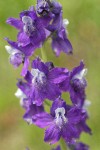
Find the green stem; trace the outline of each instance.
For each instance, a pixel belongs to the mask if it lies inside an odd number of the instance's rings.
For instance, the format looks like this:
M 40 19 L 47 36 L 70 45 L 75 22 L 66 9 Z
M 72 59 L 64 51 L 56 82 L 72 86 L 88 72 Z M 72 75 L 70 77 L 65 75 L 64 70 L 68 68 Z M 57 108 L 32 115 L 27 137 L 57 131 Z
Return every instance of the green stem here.
M 48 61 L 47 60 L 47 57 L 45 52 L 44 51 L 42 46 L 41 51 L 41 57 L 44 62 Z
M 67 146 L 64 140 L 61 138 L 60 140 L 61 150 L 68 150 L 67 147 Z
M 47 60 L 47 57 L 45 51 L 44 52 L 43 47 L 41 47 L 41 57 L 44 62 L 48 61 Z M 46 99 L 44 103 L 48 106 L 51 107 L 50 103 L 49 103 Z
M 50 107 L 51 107 L 50 103 L 46 100 L 45 99 L 45 104 Z

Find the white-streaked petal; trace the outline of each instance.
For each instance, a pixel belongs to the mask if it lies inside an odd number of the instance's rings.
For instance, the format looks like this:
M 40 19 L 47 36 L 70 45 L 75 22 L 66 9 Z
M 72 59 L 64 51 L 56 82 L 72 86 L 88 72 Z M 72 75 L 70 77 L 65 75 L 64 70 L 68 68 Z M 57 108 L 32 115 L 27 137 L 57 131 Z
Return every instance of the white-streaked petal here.
M 91 104 L 91 101 L 87 100 L 85 100 L 83 107 L 83 109 L 87 109 Z
M 16 97 L 21 99 L 26 98 L 26 95 L 18 88 L 15 94 Z
M 5 48 L 7 52 L 11 55 L 13 55 L 17 53 L 21 53 L 21 51 L 19 51 L 19 50 L 7 45 L 6 44 Z
M 78 79 L 82 80 L 86 75 L 88 70 L 86 67 L 85 69 L 84 69 L 74 76 L 73 79 Z
M 68 19 L 63 19 L 63 23 L 64 27 L 67 27 L 69 23 Z
M 59 108 L 58 107 L 55 111 L 55 117 L 56 115 L 55 121 L 56 123 L 59 127 L 60 129 L 63 125 L 64 124 L 67 122 L 67 118 L 65 116 L 65 108 L 63 107 Z

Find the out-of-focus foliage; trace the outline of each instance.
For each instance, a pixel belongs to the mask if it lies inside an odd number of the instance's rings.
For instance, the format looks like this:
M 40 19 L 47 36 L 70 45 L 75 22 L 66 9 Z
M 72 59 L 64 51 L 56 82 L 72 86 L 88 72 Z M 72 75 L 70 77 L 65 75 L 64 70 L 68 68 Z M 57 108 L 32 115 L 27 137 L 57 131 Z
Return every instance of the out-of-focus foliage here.
M 51 52 L 50 45 L 50 41 L 45 45 L 44 50 L 46 52 L 48 60 L 52 60 L 56 65 L 64 67 L 68 67 L 70 69 L 79 64 L 80 60 L 83 59 L 88 69 L 88 73 L 87 78 L 88 82 L 87 93 L 87 99 L 91 100 L 92 104 L 89 109 L 90 118 L 88 122 L 93 131 L 93 135 L 91 136 L 84 134 L 82 135 L 81 139 L 90 146 L 90 150 L 98 150 L 100 146 L 100 99 L 100 57 L 100 0 L 60 0 L 63 6 L 64 18 L 68 18 L 70 23 L 68 27 L 69 37 L 71 41 L 73 46 L 74 52 L 73 56 L 66 56 L 65 54 L 61 54 L 59 58 L 55 58 L 54 54 Z M 51 148 L 43 142 L 43 137 L 44 131 L 32 125 L 28 126 L 25 121 L 23 121 L 22 117 L 24 113 L 23 109 L 19 106 L 19 102 L 14 95 L 16 89 L 16 80 L 20 75 L 20 68 L 16 70 L 9 64 L 8 59 L 8 55 L 6 52 L 4 47 L 7 43 L 2 39 L 7 36 L 14 40 L 16 39 L 16 30 L 5 23 L 6 19 L 11 16 L 18 17 L 18 13 L 23 10 L 28 9 L 29 5 L 34 5 L 36 1 L 28 0 L 21 1 L 19 0 L 8 0 L 4 1 L 0 1 L 0 149 L 5 150 L 24 150 L 28 145 L 31 150 L 48 150 Z M 67 101 L 68 97 L 65 93 L 64 97 Z

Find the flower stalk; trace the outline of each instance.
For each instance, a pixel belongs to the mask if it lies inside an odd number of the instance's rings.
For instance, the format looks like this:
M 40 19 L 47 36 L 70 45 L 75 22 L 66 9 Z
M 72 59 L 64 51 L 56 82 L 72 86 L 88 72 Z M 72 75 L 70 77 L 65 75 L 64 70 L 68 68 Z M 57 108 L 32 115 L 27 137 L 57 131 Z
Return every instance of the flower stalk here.
M 19 14 L 20 18 L 8 18 L 6 22 L 10 25 L 14 27 L 18 30 L 17 41 L 13 41 L 5 38 L 9 45 L 5 47 L 10 56 L 10 62 L 16 69 L 22 64 L 23 66 L 21 74 L 21 79 L 18 80 L 17 85 L 18 90 L 15 94 L 20 100 L 20 104 L 25 111 L 23 118 L 28 124 L 33 124 L 37 126 L 42 129 L 45 129 L 44 141 L 50 144 L 56 144 L 57 142 L 61 143 L 57 147 L 51 150 L 88 150 L 89 148 L 87 145 L 81 142 L 78 142 L 80 137 L 81 133 L 84 132 L 91 134 L 91 130 L 88 126 L 86 122 L 89 117 L 88 115 L 86 103 L 87 96 L 86 95 L 85 90 L 87 86 L 87 82 L 85 77 L 87 70 L 82 60 L 79 65 L 70 70 L 67 68 L 54 66 L 54 62 L 48 62 L 46 54 L 43 48 L 45 42 L 49 39 L 51 39 L 51 47 L 56 56 L 59 56 L 62 51 L 66 54 L 72 54 L 73 49 L 71 43 L 68 38 L 68 35 L 66 29 L 68 24 L 68 20 L 63 19 L 63 15 L 62 6 L 58 1 L 46 0 L 37 0 L 36 7 L 31 6 L 29 9 L 24 11 Z M 63 92 L 67 92 L 70 96 L 71 105 L 66 104 L 67 101 L 62 98 Z M 38 55 L 35 59 L 35 52 L 39 47 L 41 50 L 41 56 L 42 60 Z M 45 106 L 47 105 L 49 109 L 49 113 L 46 111 Z

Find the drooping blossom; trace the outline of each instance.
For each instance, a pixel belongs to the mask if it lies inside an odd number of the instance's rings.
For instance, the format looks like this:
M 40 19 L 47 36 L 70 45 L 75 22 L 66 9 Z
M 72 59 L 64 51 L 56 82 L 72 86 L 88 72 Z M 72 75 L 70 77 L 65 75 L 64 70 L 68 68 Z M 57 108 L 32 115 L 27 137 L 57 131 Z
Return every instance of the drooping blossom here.
M 70 97 L 73 103 L 74 104 L 80 107 L 82 107 L 84 104 L 84 102 L 86 98 L 85 89 L 87 85 L 87 83 L 85 79 L 85 76 L 87 72 L 87 70 L 88 69 L 84 68 L 84 64 L 83 61 L 81 61 L 79 66 L 75 67 L 70 73 L 69 71 L 69 76 L 65 81 L 60 84 L 61 89 L 64 91 L 66 91 L 70 93 Z
M 18 47 L 17 43 L 9 40 L 10 39 L 6 39 L 10 45 L 11 46 L 6 45 L 5 47 L 10 56 L 9 55 L 10 62 L 15 68 L 19 67 L 22 63 L 23 65 L 23 66 L 21 74 L 22 76 L 26 76 L 25 75 L 27 72 L 29 65 L 29 58 L 28 54 L 29 56 L 29 51 L 28 53 L 24 51 L 27 50 L 22 48 L 23 47 Z
M 24 94 L 26 93 L 22 93 L 24 92 L 19 88 L 15 94 L 15 96 L 19 98 L 20 99 L 20 103 L 23 108 L 25 109 L 25 113 L 23 117 L 23 118 L 28 124 L 32 124 L 32 117 L 37 114 L 43 112 L 44 112 L 44 108 L 43 105 L 39 106 L 36 106 L 36 105 L 32 103 L 31 99 Z M 26 91 L 28 87 L 26 86 L 25 85 L 26 89 Z
M 58 19 L 54 20 L 53 24 L 50 26 L 49 25 L 49 29 L 52 33 L 51 37 L 52 39 L 52 48 L 56 55 L 57 56 L 59 56 L 61 52 L 62 51 L 67 54 L 72 54 L 72 46 L 67 36 L 67 32 L 65 26 L 65 25 L 62 18 L 62 14 L 61 13 L 58 17 Z
M 45 27 L 49 32 L 50 30 L 50 34 L 48 35 L 51 35 L 52 43 L 51 43 L 53 51 L 55 52 L 56 56 L 59 56 L 61 51 L 66 52 L 64 53 L 71 54 L 72 52 L 72 46 L 69 40 L 68 40 L 66 28 L 65 24 L 67 25 L 65 21 L 64 19 L 63 21 L 62 12 L 62 7 L 60 3 L 56 1 L 44 0 L 38 0 L 37 3 L 37 10 L 38 14 L 42 17 L 40 17 L 43 23 L 44 25 L 45 23 Z

